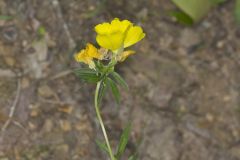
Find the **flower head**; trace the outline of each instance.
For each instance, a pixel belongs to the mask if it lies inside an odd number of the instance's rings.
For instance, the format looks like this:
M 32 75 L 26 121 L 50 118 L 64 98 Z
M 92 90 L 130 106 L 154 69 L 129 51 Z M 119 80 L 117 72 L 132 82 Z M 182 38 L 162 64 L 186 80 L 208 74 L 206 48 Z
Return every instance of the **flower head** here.
M 96 40 L 101 47 L 114 51 L 115 51 L 121 48 L 125 48 L 130 46 L 136 43 L 145 37 L 145 34 L 140 26 L 134 26 L 131 22 L 127 20 L 123 20 L 121 21 L 117 18 L 115 18 L 115 19 L 110 22 L 112 23 L 106 23 L 98 24 L 99 25 L 95 26 L 95 30 L 97 34 Z
M 88 43 L 86 46 L 86 49 L 81 50 L 80 52 L 74 55 L 75 60 L 78 62 L 82 62 L 89 65 L 89 68 L 95 68 L 95 65 L 93 61 L 94 58 L 97 59 L 101 60 L 103 57 L 103 55 L 98 52 L 97 48 L 92 45 L 93 44 Z

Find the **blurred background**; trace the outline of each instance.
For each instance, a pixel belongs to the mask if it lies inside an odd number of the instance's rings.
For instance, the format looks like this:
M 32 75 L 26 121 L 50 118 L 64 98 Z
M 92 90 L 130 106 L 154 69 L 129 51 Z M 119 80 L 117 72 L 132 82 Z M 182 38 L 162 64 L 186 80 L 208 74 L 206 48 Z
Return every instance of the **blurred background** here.
M 138 53 L 128 58 L 124 63 L 118 65 L 117 70 L 126 80 L 130 87 L 129 91 L 121 90 L 122 98 L 119 106 L 115 103 L 111 94 L 105 97 L 102 107 L 102 114 L 109 133 L 112 145 L 116 145 L 123 128 L 131 120 L 133 125 L 131 136 L 126 155 L 139 149 L 139 160 L 240 160 L 240 29 L 234 16 L 235 1 L 228 0 L 210 9 L 194 22 L 188 20 L 175 15 L 179 9 L 175 4 L 168 0 L 40 0 L 0 0 L 0 136 L 0 160 L 106 160 L 105 155 L 96 146 L 95 139 L 102 139 L 102 134 L 97 122 L 93 105 L 94 85 L 85 84 L 71 73 L 71 69 L 78 66 L 71 56 L 88 42 L 95 43 L 95 37 L 94 26 L 105 21 L 110 21 L 114 18 L 127 19 L 143 27 L 147 37 L 132 48 Z M 137 145 L 140 138 L 141 144 Z

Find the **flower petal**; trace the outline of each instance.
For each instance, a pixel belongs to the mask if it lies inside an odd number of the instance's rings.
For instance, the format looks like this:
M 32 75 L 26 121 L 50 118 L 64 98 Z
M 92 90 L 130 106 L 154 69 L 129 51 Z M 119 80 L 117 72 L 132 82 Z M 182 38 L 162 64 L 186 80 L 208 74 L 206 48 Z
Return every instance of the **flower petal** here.
M 82 50 L 81 51 L 74 55 L 75 60 L 78 62 L 84 62 L 86 58 L 85 50 L 84 49 Z
M 103 55 L 98 52 L 97 48 L 92 45 L 93 44 L 88 43 L 86 47 L 86 54 L 90 57 L 94 58 L 99 59 L 101 60 L 103 57 Z
M 120 32 L 115 32 L 117 33 L 113 33 L 109 35 L 97 35 L 96 40 L 101 47 L 108 49 L 113 51 L 118 49 L 122 47 L 123 38 L 123 34 Z
M 110 24 L 108 23 L 103 23 L 101 24 L 97 24 L 99 25 L 95 26 L 95 29 L 96 33 L 101 34 L 108 34 L 110 30 Z
M 122 32 L 120 33 L 125 33 L 125 32 L 129 26 L 132 26 L 132 23 L 130 21 L 126 20 L 121 21 L 117 18 L 115 18 L 115 19 L 111 21 L 111 28 L 113 28 L 113 29 L 112 33 L 115 33 L 113 31 L 117 31 L 115 30 Z
M 112 23 L 103 23 L 96 26 L 95 25 L 95 30 L 97 34 L 96 40 L 101 47 L 111 50 L 114 52 L 119 49 L 124 47 L 125 48 L 134 44 L 141 40 L 146 35 L 143 32 L 142 28 L 138 26 L 133 26 L 133 25 L 130 21 L 126 20 L 121 21 L 117 18 L 114 19 L 110 22 Z
M 145 33 L 143 33 L 143 31 L 141 27 L 137 26 L 134 26 L 130 28 L 127 33 L 126 37 L 124 41 L 124 48 L 128 47 L 136 43 L 145 37 Z
M 122 62 L 129 56 L 136 53 L 134 52 L 136 51 L 130 50 L 126 50 L 128 51 L 124 51 L 120 57 L 119 61 Z
M 97 48 L 95 48 L 92 44 L 88 43 L 86 47 L 87 48 L 80 51 L 80 52 L 74 55 L 75 60 L 78 62 L 82 62 L 88 65 L 90 69 L 91 67 L 92 69 L 95 68 L 95 64 L 93 60 L 93 58 L 100 59 L 104 58 L 103 57 L 103 55 L 98 52 Z

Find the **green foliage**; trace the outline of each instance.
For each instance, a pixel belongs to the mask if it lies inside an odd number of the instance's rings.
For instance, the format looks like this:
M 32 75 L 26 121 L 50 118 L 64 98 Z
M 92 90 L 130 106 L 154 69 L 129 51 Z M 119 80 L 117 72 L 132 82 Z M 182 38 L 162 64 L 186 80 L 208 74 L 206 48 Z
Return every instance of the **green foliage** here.
M 109 152 L 106 144 L 102 142 L 101 142 L 98 140 L 96 140 L 96 143 L 101 150 L 109 154 Z
M 45 36 L 46 33 L 46 29 L 42 26 L 40 26 L 37 31 L 38 31 L 39 36 Z
M 181 10 L 182 11 L 172 11 L 168 14 L 171 16 L 175 17 L 179 23 L 187 25 L 192 25 L 193 23 L 198 21 L 208 13 L 211 8 L 222 3 L 226 2 L 226 0 L 172 0 L 172 2 L 176 4 Z M 240 23 L 240 0 L 236 0 L 235 8 L 234 11 L 235 17 L 237 22 Z
M 96 67 L 96 70 L 91 69 L 87 68 L 75 69 L 74 71 L 75 75 L 85 82 L 96 83 L 100 83 L 99 93 L 98 98 L 98 103 L 101 103 L 103 97 L 108 89 L 109 87 L 117 103 L 121 102 L 120 101 L 120 93 L 118 88 L 118 84 L 126 89 L 128 89 L 128 86 L 124 79 L 116 72 L 114 71 L 114 67 L 113 67 L 110 65 L 105 65 L 99 62 L 97 62 L 95 63 Z
M 86 68 L 83 68 L 79 69 L 75 69 L 74 72 L 76 75 L 84 81 L 92 83 L 98 83 L 96 82 L 100 81 L 100 77 L 98 73 L 95 71 L 91 69 Z
M 107 77 L 107 81 L 110 87 L 114 97 L 117 103 L 119 104 L 120 100 L 120 93 L 116 83 L 111 79 L 112 78 Z
M 190 16 L 185 13 L 181 11 L 173 11 L 169 12 L 169 15 L 175 17 L 178 22 L 185 25 L 192 25 L 194 21 L 193 20 Z
M 118 143 L 118 148 L 117 152 L 115 156 L 117 159 L 120 159 L 125 150 L 129 139 L 131 128 L 131 124 L 128 124 L 125 129 L 124 129 L 122 134 L 120 138 L 119 145 Z
M 103 79 L 100 83 L 99 93 L 98 98 L 98 104 L 100 104 L 108 88 L 108 84 L 106 80 L 107 79 Z
M 236 0 L 235 11 L 234 10 L 235 14 L 236 20 L 238 23 L 239 25 L 240 23 L 240 0 Z
M 126 89 L 128 89 L 128 85 L 125 81 L 121 76 L 122 75 L 120 75 L 116 72 L 112 72 L 111 75 L 112 75 L 114 80 L 120 85 Z
M 87 68 L 83 68 L 77 69 L 74 70 L 75 75 L 79 77 L 81 79 L 86 82 L 97 83 L 97 85 L 95 97 L 95 102 L 96 112 L 98 116 L 100 116 L 100 112 L 98 108 L 107 90 L 110 89 L 117 103 L 121 102 L 120 101 L 120 93 L 118 87 L 118 85 L 128 90 L 128 86 L 124 79 L 118 73 L 114 71 L 114 63 L 110 63 L 106 65 L 96 60 L 95 65 L 95 70 Z M 106 143 L 99 142 L 101 141 L 96 140 L 96 144 L 98 145 L 100 149 L 107 153 L 108 153 L 112 160 L 120 160 L 120 159 L 124 152 L 126 148 L 129 138 L 131 129 L 131 125 L 129 123 L 126 128 L 124 128 L 123 132 L 121 135 L 117 150 L 115 155 L 114 157 L 107 141 L 106 141 Z M 137 159 L 137 155 L 136 153 L 131 156 L 128 160 L 135 160 Z M 100 117 L 100 123 L 103 124 L 103 123 Z M 106 140 L 106 136 L 105 139 Z
M 172 0 L 180 9 L 192 18 L 195 22 L 199 20 L 208 13 L 208 12 L 213 5 L 213 3 L 209 0 Z

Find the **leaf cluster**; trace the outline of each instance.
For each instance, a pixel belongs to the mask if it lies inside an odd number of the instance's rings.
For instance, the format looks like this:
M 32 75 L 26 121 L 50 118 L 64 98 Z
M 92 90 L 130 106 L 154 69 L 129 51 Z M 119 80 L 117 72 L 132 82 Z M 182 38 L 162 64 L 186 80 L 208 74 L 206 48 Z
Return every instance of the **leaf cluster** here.
M 123 87 L 124 89 L 128 89 L 128 86 L 124 79 L 123 79 L 121 75 L 114 71 L 114 66 L 115 64 L 110 63 L 107 65 L 105 65 L 99 61 L 95 63 L 96 67 L 96 69 L 83 68 L 79 68 L 74 70 L 75 75 L 85 82 L 94 83 L 100 83 L 100 87 L 98 97 L 98 103 L 100 103 L 105 94 L 108 89 L 110 89 L 117 103 L 121 102 L 120 101 L 120 95 L 119 86 Z

